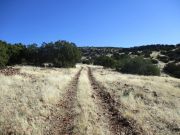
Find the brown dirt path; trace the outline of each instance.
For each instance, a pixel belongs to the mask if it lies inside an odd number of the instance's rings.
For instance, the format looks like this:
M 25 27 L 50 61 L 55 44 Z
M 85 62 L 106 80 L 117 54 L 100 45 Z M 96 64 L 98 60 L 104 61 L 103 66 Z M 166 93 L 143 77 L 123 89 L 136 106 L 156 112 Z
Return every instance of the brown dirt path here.
M 143 135 L 144 133 L 142 129 L 137 127 L 135 123 L 136 122 L 134 122 L 123 117 L 122 113 L 117 109 L 122 106 L 118 103 L 111 97 L 110 93 L 106 91 L 105 87 L 98 83 L 93 75 L 90 67 L 88 67 L 87 73 L 82 67 L 70 83 L 64 96 L 63 100 L 62 100 L 58 102 L 57 106 L 61 111 L 59 112 L 55 110 L 52 110 L 52 113 L 49 120 L 51 124 L 51 128 L 44 134 L 49 135 L 71 135 L 75 134 L 79 135 L 87 133 L 94 135 L 94 131 L 98 134 L 106 134 L 105 132 L 103 133 L 102 129 L 104 129 L 102 124 L 100 124 L 104 121 L 107 125 L 107 129 L 105 129 L 109 132 L 108 135 Z M 93 94 L 92 96 L 90 93 L 85 97 L 82 95 L 86 93 L 82 87 L 78 87 L 79 84 L 83 85 L 87 85 L 89 92 L 92 90 Z M 79 103 L 81 111 L 85 111 L 87 112 L 80 112 L 79 115 L 76 111 L 77 107 L 79 101 L 83 101 L 85 103 Z M 93 110 L 93 104 L 95 104 L 100 108 L 97 110 Z M 88 79 L 86 81 L 82 81 L 83 77 L 85 77 L 86 75 Z M 83 70 L 83 75 L 80 80 L 81 71 Z M 95 129 L 100 128 L 101 128 L 102 133 Z M 79 123 L 77 122 L 81 122 L 86 125 L 83 126 Z M 77 98 L 77 93 L 79 90 L 79 95 Z M 85 127 L 87 128 L 82 129 L 80 128 Z M 83 99 L 81 98 L 85 98 L 88 100 Z M 91 95 L 91 97 L 89 98 L 90 94 Z M 91 101 L 90 98 L 91 98 L 93 99 Z M 98 114 L 102 116 L 98 116 L 98 115 Z M 88 84 L 83 84 L 86 83 Z M 79 125 L 74 125 L 77 124 Z
M 60 102 L 55 106 L 61 110 L 63 110 L 63 114 L 60 112 L 52 110 L 52 114 L 50 120 L 51 125 L 52 123 L 50 130 L 49 130 L 44 134 L 49 135 L 69 135 L 73 134 L 74 124 L 74 119 L 76 116 L 76 112 L 74 110 L 74 106 L 76 101 L 77 91 L 77 87 L 79 79 L 82 69 L 83 68 L 81 68 L 70 83 L 67 89 L 67 91 L 63 97 L 64 97 L 62 101 L 58 101 Z
M 117 108 L 121 107 L 121 105 L 114 100 L 111 96 L 110 93 L 105 90 L 105 87 L 104 87 L 98 83 L 93 75 L 90 67 L 89 66 L 88 74 L 90 82 L 94 91 L 95 95 L 99 100 L 100 101 L 99 104 L 102 108 L 104 112 L 106 118 L 109 125 L 109 129 L 112 133 L 114 135 L 140 135 L 144 134 L 142 129 L 136 126 L 134 122 L 127 119 L 122 116 L 121 112 L 119 112 Z
M 78 103 L 76 107 L 76 111 L 78 114 L 74 122 L 75 122 L 74 135 L 111 135 L 109 131 L 109 130 L 106 118 L 104 117 L 103 116 L 103 110 L 101 109 L 100 108 L 97 102 L 97 98 L 94 97 L 94 92 L 91 86 L 88 75 L 88 69 L 86 65 L 83 70 L 79 79 L 77 95 L 77 99 Z

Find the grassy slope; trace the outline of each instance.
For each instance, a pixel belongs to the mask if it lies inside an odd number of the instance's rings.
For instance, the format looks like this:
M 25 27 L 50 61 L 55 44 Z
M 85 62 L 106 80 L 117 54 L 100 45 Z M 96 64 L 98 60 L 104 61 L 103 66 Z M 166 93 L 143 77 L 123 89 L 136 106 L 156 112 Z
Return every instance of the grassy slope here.
M 150 134 L 178 134 L 180 129 L 180 80 L 170 77 L 157 77 L 149 76 L 151 77 L 132 75 L 128 75 L 115 72 L 96 67 L 93 71 L 94 71 L 94 75 L 98 81 L 104 85 L 111 94 L 116 100 L 124 105 L 124 108 L 119 108 L 120 111 L 123 112 L 124 116 L 135 120 Z
M 0 75 L 0 83 L 1 81 L 0 90 L 0 134 L 16 133 L 17 134 L 36 134 L 40 135 L 43 134 L 43 130 L 49 126 L 47 120 L 50 114 L 50 110 L 54 108 L 56 103 L 61 99 L 64 92 L 65 87 L 79 69 L 49 69 L 29 67 L 17 67 L 21 68 L 21 72 L 33 76 L 31 77 L 24 77 L 19 75 L 11 76 L 6 76 Z
M 56 109 L 55 104 L 60 100 L 64 100 L 62 95 L 67 92 L 64 90 L 82 65 L 78 65 L 76 69 L 49 69 L 29 67 L 19 67 L 22 73 L 27 74 L 27 77 L 21 75 L 7 76 L 0 75 L 0 119 L 0 134 L 14 133 L 19 134 L 35 134 L 42 135 L 45 128 L 49 128 L 50 124 L 48 120 L 51 110 Z M 176 79 L 171 77 L 161 77 L 129 75 L 123 74 L 109 70 L 102 69 L 102 67 L 92 66 L 93 70 L 93 73 L 97 80 L 105 86 L 115 100 L 123 104 L 123 108 L 119 108 L 119 109 L 125 117 L 136 120 L 138 124 L 142 126 L 149 134 L 178 134 L 180 129 L 180 79 Z M 96 103 L 96 98 L 92 98 L 93 93 L 87 74 L 87 67 L 85 64 L 79 80 L 77 95 L 77 108 L 75 108 L 78 114 L 75 119 L 75 127 L 74 132 L 84 134 L 108 134 L 107 121 L 98 115 L 104 113 L 98 107 Z M 57 111 L 63 111 L 60 107 Z

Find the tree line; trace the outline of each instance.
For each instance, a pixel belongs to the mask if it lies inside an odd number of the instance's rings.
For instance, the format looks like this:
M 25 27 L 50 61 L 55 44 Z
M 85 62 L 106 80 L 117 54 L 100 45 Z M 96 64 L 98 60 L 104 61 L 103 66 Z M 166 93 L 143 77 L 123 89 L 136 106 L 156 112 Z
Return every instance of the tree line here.
M 80 61 L 81 57 L 81 53 L 75 44 L 70 42 L 61 40 L 56 42 L 44 43 L 40 46 L 39 46 L 36 44 L 25 45 L 21 43 L 13 44 L 8 43 L 0 40 L 0 68 L 2 68 L 8 65 L 11 66 L 11 65 L 20 64 L 27 65 L 42 66 L 44 62 L 45 63 L 53 63 L 51 64 L 55 67 L 74 67 L 76 63 Z

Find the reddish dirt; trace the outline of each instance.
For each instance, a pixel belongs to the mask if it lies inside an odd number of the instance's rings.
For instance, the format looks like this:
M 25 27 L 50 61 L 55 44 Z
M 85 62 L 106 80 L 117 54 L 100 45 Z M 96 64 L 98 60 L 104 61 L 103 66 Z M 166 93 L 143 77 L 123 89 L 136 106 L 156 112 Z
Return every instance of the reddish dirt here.
M 2 74 L 6 76 L 10 76 L 15 75 L 20 73 L 20 70 L 16 68 L 8 67 L 9 68 L 0 69 L 0 74 Z
M 0 74 L 2 74 L 6 76 L 20 75 L 27 78 L 33 78 L 33 76 L 29 74 L 25 73 L 21 73 L 19 68 L 8 67 L 6 68 L 0 69 Z
M 64 96 L 64 100 L 63 101 L 59 101 L 58 105 L 57 103 L 57 108 L 58 108 L 64 111 L 63 115 L 53 110 L 52 109 L 52 114 L 50 120 L 50 121 L 52 125 L 51 129 L 47 132 L 44 134 L 49 135 L 71 135 L 73 134 L 74 124 L 74 119 L 76 115 L 76 114 L 73 109 L 76 101 L 77 89 L 78 82 L 82 68 L 75 76 L 72 82 L 70 82 L 69 87 L 68 86 L 67 91 Z
M 93 76 L 92 73 L 91 68 L 89 68 L 88 73 L 89 79 L 95 94 L 95 95 L 99 100 L 100 101 L 99 106 L 103 109 L 105 117 L 107 118 L 109 126 L 109 130 L 115 135 L 140 135 L 144 134 L 142 128 L 138 127 L 133 120 L 129 120 L 129 119 L 123 117 L 121 113 L 117 108 L 119 108 L 121 107 L 120 103 L 118 103 L 111 97 L 110 93 L 105 90 L 106 88 L 99 84 Z

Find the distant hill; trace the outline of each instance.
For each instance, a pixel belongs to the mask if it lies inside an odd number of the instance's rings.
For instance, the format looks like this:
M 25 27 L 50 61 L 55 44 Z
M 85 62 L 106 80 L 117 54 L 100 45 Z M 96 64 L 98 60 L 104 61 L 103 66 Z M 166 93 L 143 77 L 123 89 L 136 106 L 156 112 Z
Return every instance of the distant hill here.
M 155 44 L 154 44 L 153 45 L 149 45 L 139 46 L 129 48 L 111 47 L 79 47 L 82 53 L 82 59 L 93 59 L 94 57 L 103 56 L 111 56 L 114 54 L 127 54 L 132 56 L 135 55 L 139 56 L 143 56 L 147 58 L 154 58 L 165 63 L 168 63 L 169 61 L 173 61 L 177 63 L 180 62 L 180 44 L 174 45 Z M 156 56 L 153 56 L 154 52 L 156 52 Z

